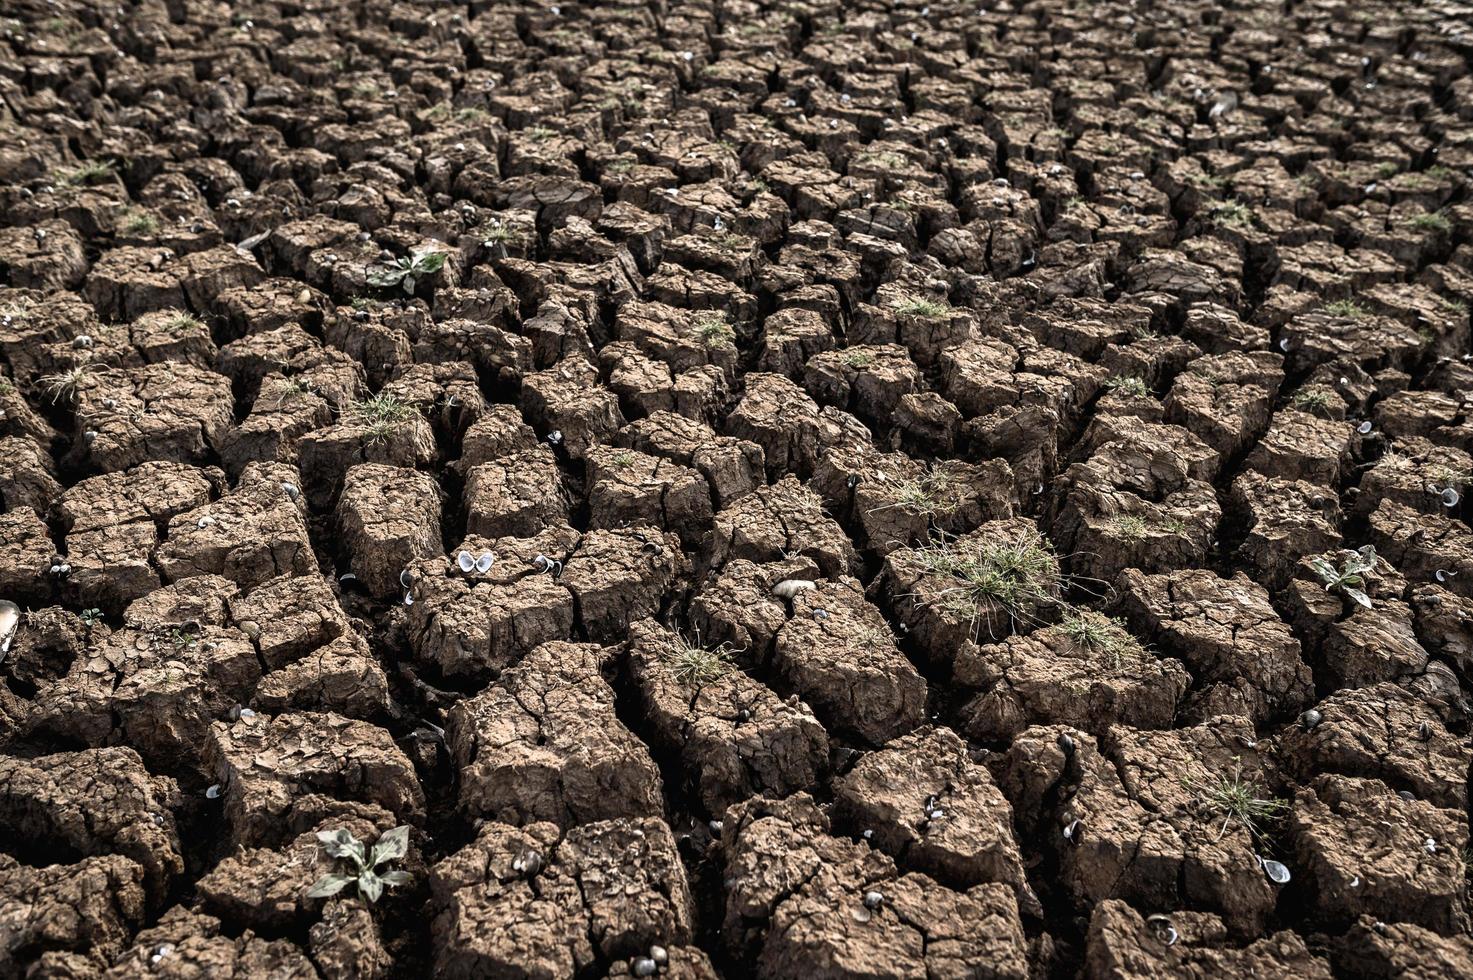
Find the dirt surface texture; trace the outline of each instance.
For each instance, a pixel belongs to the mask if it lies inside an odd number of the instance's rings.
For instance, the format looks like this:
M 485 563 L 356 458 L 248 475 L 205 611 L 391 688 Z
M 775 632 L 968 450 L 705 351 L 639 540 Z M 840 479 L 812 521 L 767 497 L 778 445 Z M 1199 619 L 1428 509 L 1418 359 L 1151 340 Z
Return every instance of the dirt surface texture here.
M 169 978 L 595 980 L 1123 980 L 1473 977 L 1469 823 L 1473 706 L 1473 3 L 1468 0 L 238 0 L 7 0 L 0 12 L 0 979 Z

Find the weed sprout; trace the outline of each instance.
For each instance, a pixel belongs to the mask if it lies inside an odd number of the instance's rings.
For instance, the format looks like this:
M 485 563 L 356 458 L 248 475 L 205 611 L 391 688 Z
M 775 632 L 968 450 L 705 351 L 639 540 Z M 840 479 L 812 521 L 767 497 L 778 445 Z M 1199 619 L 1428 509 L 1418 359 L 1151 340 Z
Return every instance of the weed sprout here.
M 438 273 L 446 262 L 446 253 L 431 249 L 415 249 L 410 255 L 368 268 L 366 277 L 369 284 L 381 288 L 391 288 L 400 287 L 406 295 L 413 295 L 420 279 Z
M 403 870 L 378 871 L 381 865 L 403 859 L 408 852 L 409 826 L 399 826 L 382 834 L 370 852 L 348 829 L 318 832 L 318 839 L 328 855 L 348 867 L 348 873 L 329 873 L 318 880 L 307 893 L 310 898 L 324 898 L 336 895 L 351 884 L 356 886 L 358 893 L 370 903 L 377 902 L 385 888 L 408 884 L 411 876 Z
M 1106 387 L 1122 395 L 1133 397 L 1149 397 L 1152 392 L 1144 379 L 1134 376 L 1115 376 L 1105 382 Z
M 1217 838 L 1220 841 L 1234 822 L 1246 828 L 1255 840 L 1262 838 L 1265 824 L 1272 822 L 1288 810 L 1289 805 L 1286 801 L 1260 796 L 1258 788 L 1244 781 L 1240 770 L 1230 777 L 1219 775 L 1206 785 L 1197 788 L 1197 799 L 1210 811 L 1224 819 Z M 1188 788 L 1192 788 L 1190 780 L 1183 780 Z
M 709 349 L 731 348 L 735 344 L 735 332 L 724 314 L 712 312 L 701 315 L 697 320 L 695 326 L 696 335 L 704 346 Z
M 1373 545 L 1367 545 L 1358 550 L 1347 550 L 1340 552 L 1341 562 L 1338 568 L 1325 556 L 1316 556 L 1310 559 L 1311 567 L 1324 583 L 1327 592 L 1338 591 L 1356 603 L 1366 608 L 1372 608 L 1372 602 L 1365 590 L 1377 566 L 1378 559 Z
M 727 642 L 713 648 L 702 647 L 698 633 L 694 643 L 677 632 L 677 641 L 661 655 L 661 659 L 677 682 L 686 687 L 700 686 L 718 680 L 731 670 L 732 649 Z
M 418 414 L 413 406 L 390 394 L 380 394 L 367 399 L 350 403 L 342 409 L 342 421 L 346 424 L 367 429 L 370 443 L 385 442 L 397 427 L 413 419 Z
M 1099 653 L 1118 671 L 1130 664 L 1143 662 L 1147 657 L 1145 648 L 1128 630 L 1121 619 L 1107 617 L 1091 610 L 1073 609 L 1066 613 L 1061 620 L 1058 629 L 1079 649 Z
M 951 309 L 946 303 L 917 297 L 895 300 L 891 306 L 897 314 L 904 316 L 913 316 L 929 318 L 936 318 L 944 316 L 950 313 Z
M 990 633 L 994 617 L 1006 616 L 1009 622 L 1034 622 L 1040 610 L 1056 605 L 1061 574 L 1058 561 L 1043 536 L 1036 531 L 1023 531 L 1014 535 L 964 541 L 941 534 L 934 537 L 926 546 L 904 550 L 934 582 L 922 582 L 916 598 L 968 619 L 976 636 L 985 620 Z

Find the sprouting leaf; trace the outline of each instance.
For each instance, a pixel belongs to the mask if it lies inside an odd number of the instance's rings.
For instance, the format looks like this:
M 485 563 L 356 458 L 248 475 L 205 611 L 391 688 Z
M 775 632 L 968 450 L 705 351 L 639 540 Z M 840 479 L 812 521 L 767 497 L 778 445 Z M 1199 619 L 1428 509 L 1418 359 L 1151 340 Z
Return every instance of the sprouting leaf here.
M 1372 602 L 1368 595 L 1363 591 L 1357 588 L 1351 587 L 1344 587 L 1343 592 L 1356 603 L 1366 608 L 1372 608 Z
M 410 267 L 411 271 L 418 275 L 423 275 L 436 273 L 442 269 L 446 260 L 446 252 L 426 249 L 413 251 Z
M 394 266 L 382 265 L 369 267 L 366 274 L 367 282 L 371 285 L 383 288 L 389 288 L 400 284 L 405 276 L 406 270 Z
M 308 897 L 315 898 L 324 898 L 333 896 L 338 894 L 349 884 L 355 880 L 354 876 L 337 874 L 327 874 L 318 880 L 308 892 Z
M 361 866 L 364 862 L 364 850 L 362 842 L 358 841 L 351 832 L 344 828 L 340 828 L 336 831 L 329 832 L 325 831 L 317 833 L 318 838 L 327 854 L 336 859 L 352 859 Z
M 393 870 L 379 876 L 386 886 L 400 886 L 408 884 L 413 878 L 409 873 L 402 870 Z
M 373 848 L 372 855 L 372 866 L 376 867 L 388 861 L 400 859 L 407 855 L 410 828 L 406 826 L 398 826 L 382 834 Z
M 384 884 L 383 879 L 371 870 L 366 869 L 359 874 L 357 881 L 359 893 L 371 903 L 376 903 L 382 895 Z

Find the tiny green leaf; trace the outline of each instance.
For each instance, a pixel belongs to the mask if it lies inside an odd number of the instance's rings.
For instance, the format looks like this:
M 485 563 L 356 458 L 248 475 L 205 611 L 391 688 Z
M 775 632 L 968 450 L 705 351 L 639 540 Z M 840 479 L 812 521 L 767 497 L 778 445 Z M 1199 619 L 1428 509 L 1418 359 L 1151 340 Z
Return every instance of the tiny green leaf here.
M 333 896 L 338 894 L 349 884 L 355 880 L 351 875 L 329 874 L 319 879 L 308 892 L 308 898 L 324 898 Z
M 384 883 L 389 886 L 400 886 L 408 884 L 412 880 L 412 876 L 407 872 L 400 870 L 394 870 L 379 876 Z
M 369 902 L 374 903 L 381 897 L 384 885 L 383 879 L 371 870 L 366 869 L 359 874 L 357 881 L 359 893 Z
M 410 829 L 407 825 L 394 828 L 380 836 L 373 848 L 372 857 L 372 865 L 376 867 L 388 861 L 400 859 L 407 855 Z
M 422 250 L 413 253 L 411 267 L 414 272 L 420 274 L 432 274 L 441 270 L 446 262 L 446 255 L 443 251 Z

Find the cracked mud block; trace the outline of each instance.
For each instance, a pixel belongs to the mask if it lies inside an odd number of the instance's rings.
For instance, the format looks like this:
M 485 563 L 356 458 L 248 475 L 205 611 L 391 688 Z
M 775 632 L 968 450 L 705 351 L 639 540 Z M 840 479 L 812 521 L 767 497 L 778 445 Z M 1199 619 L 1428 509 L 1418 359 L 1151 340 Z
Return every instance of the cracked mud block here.
M 1445 937 L 1416 925 L 1402 922 L 1384 922 L 1363 914 L 1350 929 L 1331 948 L 1330 955 L 1338 970 L 1377 980 L 1436 980 L 1449 976 L 1461 976 L 1473 968 L 1473 937 L 1462 935 Z
M 523 421 L 520 413 L 514 405 L 489 405 L 466 431 L 461 442 L 461 457 L 456 465 L 463 470 L 518 452 L 538 448 L 538 439 L 534 430 Z
M 350 420 L 305 433 L 297 443 L 300 469 L 307 501 L 314 510 L 332 510 L 347 473 L 353 466 L 364 463 L 374 463 L 406 468 L 415 468 L 427 465 L 437 457 L 434 433 L 430 423 L 418 412 L 400 421 L 359 424 Z
M 29 605 L 44 604 L 51 594 L 50 570 L 55 549 L 47 525 L 28 506 L 21 509 L 0 515 L 0 594 L 13 601 Z
M 54 502 L 62 496 L 63 488 L 56 478 L 55 466 L 49 454 L 30 438 L 18 436 L 0 436 L 0 508 L 7 513 L 27 508 L 44 517 Z M 5 409 L 0 405 L 0 415 L 5 414 Z
M 597 641 L 622 641 L 631 623 L 658 614 L 675 585 L 690 571 L 676 535 L 647 526 L 633 526 L 624 528 L 591 530 L 583 536 L 559 576 L 559 582 L 573 595 L 579 624 L 590 639 Z
M 38 690 L 24 727 L 27 732 L 87 746 L 125 744 L 136 749 L 154 769 L 197 770 L 199 749 L 213 720 L 249 698 L 261 674 L 261 665 L 251 641 L 239 630 L 216 627 L 193 628 L 157 622 L 146 630 L 123 629 L 93 640 L 64 676 Z
M 234 479 L 252 462 L 292 464 L 298 460 L 300 439 L 308 433 L 330 425 L 333 417 L 333 407 L 322 393 L 300 376 L 290 379 L 274 373 L 264 378 L 249 415 L 225 434 L 219 447 L 220 458 Z
M 432 927 L 436 974 L 447 977 L 517 976 L 563 978 L 585 975 L 599 962 L 644 955 L 651 945 L 678 947 L 693 940 L 696 911 L 670 828 L 658 816 L 595 821 L 563 832 L 550 823 L 534 823 L 521 829 L 487 821 L 473 842 L 436 864 L 429 875 L 435 916 Z
M 756 369 L 798 379 L 806 374 L 806 364 L 831 349 L 834 344 L 834 330 L 823 314 L 816 310 L 791 305 L 776 311 L 764 320 L 758 346 Z M 900 348 L 899 352 L 908 362 L 909 354 Z
M 568 494 L 554 456 L 545 446 L 534 446 L 474 465 L 466 473 L 464 503 L 468 533 L 488 538 L 507 536 L 529 538 L 541 533 L 546 527 L 566 524 L 569 516 Z
M 802 385 L 818 403 L 849 411 L 884 426 L 904 395 L 916 392 L 922 385 L 922 374 L 904 348 L 897 345 L 859 345 L 818 354 L 808 359 L 802 373 Z
M 1374 686 L 1337 692 L 1315 706 L 1321 720 L 1307 728 L 1303 723 L 1285 730 L 1279 737 L 1283 767 L 1302 780 L 1325 772 L 1382 780 L 1396 790 L 1405 790 L 1440 807 L 1463 809 L 1467 801 L 1467 774 L 1473 759 L 1473 749 L 1446 728 L 1431 705 L 1404 687 L 1388 681 Z
M 842 574 L 858 569 L 858 558 L 850 541 L 838 523 L 824 513 L 823 501 L 814 491 L 790 475 L 772 485 L 760 487 L 715 515 L 709 557 L 711 567 L 718 568 L 731 561 L 743 559 L 755 562 L 772 562 L 795 555 L 813 559 L 827 576 Z
M 393 967 L 393 959 L 383 939 L 380 924 L 369 907 L 362 902 L 346 899 L 331 902 L 323 909 L 322 918 L 311 926 L 308 933 L 308 948 L 310 956 L 322 977 L 360 980 L 373 980 L 390 975 Z
M 28 228 L 12 227 L 0 230 L 0 272 L 10 286 L 43 291 L 72 290 L 78 288 L 86 277 L 88 266 L 82 238 L 69 225 L 60 221 L 47 221 Z
M 223 810 L 231 841 L 245 847 L 275 845 L 312 827 L 329 814 L 383 808 L 397 821 L 418 824 L 424 817 L 425 799 L 412 765 L 383 728 L 330 713 L 299 712 L 270 717 L 262 715 L 244 716 L 232 723 L 215 722 L 203 742 L 203 756 L 222 788 Z
M 1458 398 L 1436 391 L 1403 391 L 1390 394 L 1376 403 L 1374 411 L 1375 424 L 1395 439 L 1408 439 L 1414 437 L 1424 437 L 1437 444 L 1456 447 L 1466 452 L 1473 451 L 1473 440 L 1469 434 L 1467 403 L 1460 394 Z
M 1161 653 L 1184 661 L 1195 682 L 1185 710 L 1190 720 L 1201 721 L 1220 714 L 1244 714 L 1258 724 L 1283 718 L 1307 708 L 1314 698 L 1313 676 L 1301 656 L 1300 643 L 1275 612 L 1264 589 L 1239 572 L 1226 580 L 1205 569 L 1150 575 L 1129 569 L 1116 580 L 1117 608 L 1138 635 L 1148 637 Z
M 1367 687 L 1386 680 L 1409 680 L 1423 674 L 1428 665 L 1429 653 L 1418 643 L 1411 608 L 1400 600 L 1375 596 L 1375 608 L 1366 609 L 1352 603 L 1349 612 L 1325 627 L 1314 658 L 1317 676 L 1325 688 Z M 1317 577 L 1307 586 L 1311 590 L 1324 583 Z
M 716 366 L 722 375 L 730 378 L 736 374 L 738 350 L 734 342 L 732 325 L 720 306 L 707 308 L 702 312 L 680 308 L 660 302 L 634 301 L 620 308 L 613 324 L 613 335 L 617 340 L 631 343 L 649 357 L 664 364 L 676 375 L 692 372 L 706 365 Z
M 123 370 L 85 369 L 71 395 L 75 421 L 72 451 L 76 460 L 103 472 L 121 471 L 147 461 L 197 462 L 219 449 L 233 422 L 234 402 L 228 379 L 190 364 L 168 363 Z
M 851 835 L 863 837 L 903 867 L 926 874 L 954 889 L 964 889 L 987 882 L 999 882 L 1012 888 L 1022 909 L 1036 916 L 1042 908 L 1026 880 L 1021 855 L 1013 834 L 1012 808 L 985 768 L 971 761 L 965 742 L 949 729 L 926 726 L 863 756 L 855 767 L 834 781 L 834 824 Z
M 226 934 L 219 919 L 177 906 L 166 912 L 156 925 L 138 933 L 131 948 L 104 974 L 105 980 L 120 980 L 145 975 L 181 980 L 196 977 L 268 977 L 272 980 L 316 980 L 320 976 L 312 963 L 288 939 L 267 940 L 246 929 L 238 935 Z
M 610 654 L 595 644 L 543 643 L 516 666 L 505 671 L 495 685 L 475 697 L 458 702 L 449 712 L 445 740 L 459 773 L 458 808 L 468 816 L 521 824 L 549 821 L 568 827 L 589 821 L 661 813 L 661 777 L 646 748 L 614 715 L 615 694 L 603 672 L 611 667 Z
M 1461 810 L 1442 809 L 1424 800 L 1405 800 L 1382 781 L 1325 774 L 1314 779 L 1308 788 L 1299 789 L 1285 829 L 1295 852 L 1295 867 L 1308 892 L 1308 910 L 1314 921 L 1338 932 L 1364 913 L 1396 922 L 1409 922 L 1451 936 L 1468 931 L 1464 858 L 1468 837 L 1467 817 Z
M 389 714 L 392 709 L 388 679 L 383 668 L 371 651 L 367 642 L 355 633 L 349 632 L 300 657 L 289 664 L 264 674 L 250 702 L 259 710 L 274 714 L 294 710 L 338 713 L 352 718 L 371 719 Z
M 158 902 L 185 865 L 172 811 L 183 803 L 173 779 L 149 774 L 138 754 L 130 748 L 119 747 L 76 751 L 25 759 L 0 756 L 0 813 L 14 845 L 58 859 L 70 855 L 98 856 L 116 853 L 142 867 L 150 902 Z
M 1393 500 L 1384 500 L 1370 516 L 1370 538 L 1380 556 L 1393 564 L 1413 587 L 1434 581 L 1460 596 L 1473 597 L 1473 534 L 1465 523 L 1459 520 L 1423 514 Z
M 1445 492 L 1452 489 L 1455 500 L 1461 500 L 1473 486 L 1473 456 L 1459 449 L 1437 445 L 1419 436 L 1399 442 L 1394 451 L 1384 454 L 1360 479 L 1353 509 L 1357 515 L 1366 516 L 1375 511 L 1383 500 L 1389 500 L 1425 514 L 1441 516 L 1458 513 L 1448 508 Z
M 493 678 L 544 642 L 571 638 L 575 626 L 575 595 L 562 581 L 554 563 L 568 563 L 581 538 L 573 529 L 552 527 L 532 538 L 468 539 L 460 547 L 476 558 L 489 551 L 496 557 L 489 572 L 462 572 L 454 557 L 437 558 L 415 563 L 405 572 L 413 600 L 408 609 L 409 642 L 418 660 L 434 665 L 442 675 L 480 680 Z
M 298 576 L 282 576 L 269 580 L 244 596 L 234 595 L 229 598 L 229 611 L 236 627 L 253 641 L 266 670 L 274 670 L 288 665 L 350 631 L 349 623 L 327 579 L 317 573 Z
M 695 946 L 663 947 L 666 951 L 666 962 L 659 970 L 660 975 L 676 980 L 719 980 L 719 975 L 706 953 Z M 612 963 L 606 976 L 610 980 L 638 975 L 634 965 L 642 956 L 631 960 L 622 960 Z
M 185 307 L 186 302 L 181 282 L 182 267 L 172 250 L 135 247 L 120 247 L 105 251 L 92 265 L 82 291 L 84 298 L 95 307 L 99 315 L 108 319 L 133 319 L 149 311 Z
M 1410 599 L 1417 639 L 1432 654 L 1449 659 L 1465 673 L 1473 664 L 1473 599 L 1457 595 L 1436 584 L 1425 584 L 1411 590 Z
M 1258 936 L 1276 904 L 1276 889 L 1257 864 L 1258 847 L 1251 830 L 1222 807 L 1220 790 L 1240 784 L 1257 797 L 1272 798 L 1266 787 L 1264 764 L 1255 750 L 1254 730 L 1245 718 L 1224 716 L 1193 728 L 1153 732 L 1114 726 L 1100 739 L 1063 727 L 1032 728 L 1020 734 L 1006 753 L 999 774 L 999 785 L 1012 802 L 1023 838 L 1042 839 L 1047 854 L 1059 863 L 1057 881 L 1078 908 L 1087 908 L 1106 899 L 1120 898 L 1146 910 L 1168 912 L 1185 906 L 1219 913 L 1234 936 Z
M 1191 362 L 1186 370 L 1175 378 L 1164 402 L 1167 420 L 1186 428 L 1226 459 L 1233 459 L 1250 446 L 1268 427 L 1274 399 L 1283 381 L 1282 356 L 1264 351 L 1235 352 L 1203 356 Z
M 66 674 L 76 659 L 89 643 L 93 631 L 105 631 L 105 626 L 84 622 L 81 617 L 57 606 L 25 612 L 24 628 L 17 630 L 3 659 L 9 676 L 24 685 L 39 687 Z M 2 733 L 5 740 L 14 733 L 12 729 Z
M 1228 513 L 1246 528 L 1246 536 L 1237 549 L 1237 556 L 1249 564 L 1259 582 L 1272 591 L 1281 589 L 1288 584 L 1299 561 L 1308 556 L 1327 552 L 1340 545 L 1341 514 L 1338 497 L 1334 490 L 1302 480 L 1269 477 L 1248 469 L 1233 481 L 1228 497 Z
M 400 572 L 414 560 L 442 555 L 440 488 L 432 477 L 414 470 L 377 464 L 361 464 L 348 470 L 336 510 L 336 521 L 353 576 L 373 595 L 382 598 L 397 598 L 401 589 Z
M 974 531 L 958 538 L 894 551 L 887 555 L 880 574 L 870 586 L 870 597 L 885 601 L 893 615 L 934 665 L 951 665 L 965 647 L 982 639 L 997 641 L 1042 621 L 1059 602 L 1061 586 L 1058 559 L 1032 519 L 1021 517 L 984 523 Z M 1001 597 L 985 583 L 994 572 L 1001 575 L 1008 586 Z
M 1231 976 L 1290 976 L 1307 980 L 1332 980 L 1330 965 L 1311 951 L 1301 937 L 1287 929 L 1242 946 L 1232 941 L 1220 917 L 1202 912 L 1188 911 L 1172 912 L 1168 922 L 1151 921 L 1123 901 L 1111 900 L 1100 903 L 1090 918 L 1086 955 L 1087 975 L 1112 980 L 1151 980 L 1168 977 L 1202 980 Z M 1169 930 L 1175 930 L 1176 940 L 1169 943 Z
M 611 528 L 634 524 L 668 528 L 688 544 L 696 544 L 710 530 L 712 522 L 711 491 L 704 477 L 693 468 L 633 450 L 600 446 L 591 448 L 585 459 L 588 490 L 589 524 L 590 528 Z
M 304 518 L 306 506 L 295 486 L 296 470 L 276 464 L 251 464 L 242 475 L 237 487 L 217 500 L 173 517 L 169 522 L 167 537 L 154 556 L 163 579 L 173 582 L 195 575 L 212 574 L 224 576 L 248 589 L 281 575 L 316 575 L 317 565 Z
M 764 453 L 758 445 L 749 441 L 716 434 L 706 423 L 671 412 L 660 411 L 630 424 L 619 432 L 616 444 L 694 468 L 706 481 L 718 508 L 724 508 L 765 482 Z
M 753 372 L 745 376 L 745 394 L 726 419 L 725 434 L 754 443 L 762 449 L 769 477 L 775 480 L 790 473 L 804 479 L 811 474 L 823 449 L 844 443 L 853 431 L 863 430 L 866 434 L 862 441 L 869 442 L 867 431 L 849 424 L 853 417 L 830 408 L 823 410 L 794 382 L 780 375 Z
M 524 414 L 543 437 L 553 441 L 575 459 L 581 459 L 594 444 L 612 442 L 617 431 L 625 423 L 615 394 L 599 384 L 597 367 L 579 357 L 569 357 L 559 362 L 555 367 L 529 375 L 523 379 Z
M 1270 477 L 1299 479 L 1329 487 L 1337 487 L 1350 466 L 1352 449 L 1357 437 L 1353 423 L 1322 418 L 1291 407 L 1276 412 L 1270 427 L 1244 461 L 1244 466 Z
M 204 626 L 222 627 L 230 624 L 229 602 L 240 594 L 240 588 L 234 583 L 218 575 L 205 575 L 185 579 L 178 583 L 161 587 L 130 604 L 123 612 L 123 626 L 144 632 L 158 623 L 188 624 L 192 622 Z
M 779 688 L 797 693 L 811 707 L 831 732 L 877 746 L 918 726 L 923 722 L 928 690 L 926 681 L 900 650 L 883 614 L 865 598 L 861 584 L 843 575 L 835 580 L 817 582 L 815 588 L 800 591 L 791 601 L 792 615 L 776 636 L 768 667 L 774 672 Z
M 1290 373 L 1301 373 L 1320 364 L 1339 362 L 1358 365 L 1368 371 L 1387 369 L 1406 370 L 1414 364 L 1425 343 L 1415 329 L 1392 318 L 1363 314 L 1339 316 L 1319 311 L 1293 316 L 1280 330 L 1280 348 L 1286 352 L 1286 366 Z
M 725 864 L 725 916 L 721 931 L 730 949 L 757 977 L 834 976 L 890 977 L 917 980 L 939 976 L 968 976 L 994 979 L 1027 977 L 1026 946 L 1016 899 L 1008 886 L 991 882 L 956 892 L 919 873 L 899 874 L 891 858 L 867 845 L 830 836 L 828 820 L 806 793 L 780 801 L 757 799 L 728 811 L 719 852 Z M 881 896 L 873 910 L 865 904 L 867 892 Z
M 955 655 L 953 681 L 964 689 L 981 691 L 963 705 L 959 719 L 967 736 L 984 741 L 1006 741 L 1030 725 L 1067 724 L 1099 734 L 1115 723 L 1143 728 L 1166 728 L 1172 724 L 1192 679 L 1179 660 L 1156 656 L 1122 626 L 1096 613 L 1081 611 L 1069 615 L 1061 626 L 1047 626 L 994 644 L 964 645 Z
M 134 930 L 144 921 L 145 903 L 142 868 L 131 860 L 117 855 L 85 858 L 74 864 L 55 864 L 43 867 L 25 867 L 7 854 L 0 854 L 0 920 L 6 923 L 5 937 L 0 944 L 0 971 L 12 976 L 45 975 L 58 965 L 55 953 L 70 952 L 96 971 L 127 948 Z
M 738 659 L 745 664 L 760 664 L 769 661 L 777 634 L 788 620 L 788 602 L 774 594 L 773 589 L 778 583 L 791 579 L 813 581 L 821 576 L 817 564 L 808 558 L 795 557 L 778 562 L 759 564 L 743 560 L 730 562 L 706 581 L 692 598 L 689 605 L 690 623 L 707 644 L 726 644 L 739 653 Z
M 1012 518 L 1019 508 L 1015 476 L 1004 460 L 992 459 L 978 464 L 942 459 L 928 466 L 901 453 L 880 453 L 867 446 L 828 452 L 818 466 L 811 483 L 829 507 L 846 520 L 858 526 L 860 545 L 883 556 L 900 547 L 922 545 L 938 535 L 966 534 L 987 521 Z
M 702 648 L 700 636 L 679 636 L 649 620 L 636 623 L 631 630 L 628 671 L 638 693 L 641 713 L 659 749 L 678 755 L 706 812 L 719 818 L 729 806 L 757 795 L 783 796 L 816 786 L 828 767 L 829 743 L 825 732 L 806 705 L 795 699 L 784 701 L 729 662 L 723 648 Z

